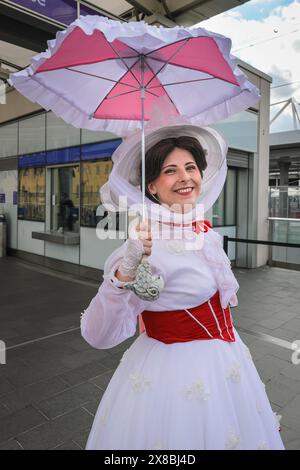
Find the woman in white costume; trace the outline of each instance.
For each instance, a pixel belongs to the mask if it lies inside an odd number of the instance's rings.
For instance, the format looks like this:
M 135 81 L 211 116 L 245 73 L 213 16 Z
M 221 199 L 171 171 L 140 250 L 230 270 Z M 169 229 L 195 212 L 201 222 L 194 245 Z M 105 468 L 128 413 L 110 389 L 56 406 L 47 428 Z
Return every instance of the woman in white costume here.
M 226 156 L 227 146 L 222 137 L 213 129 L 188 124 L 172 125 L 151 129 L 146 136 L 146 200 L 149 223 L 136 227 L 137 240 L 133 235 L 107 259 L 104 269 L 104 279 L 96 295 L 82 315 L 81 330 L 83 338 L 92 346 L 99 349 L 112 348 L 135 334 L 139 316 L 144 320 L 145 329 L 124 354 L 100 402 L 85 449 L 118 449 L 209 450 L 284 449 L 278 423 L 248 349 L 233 326 L 230 308 L 238 305 L 237 294 L 239 286 L 231 270 L 230 262 L 222 247 L 222 239 L 208 221 L 199 220 L 197 211 L 202 204 L 205 212 L 214 204 L 223 188 L 227 172 Z M 103 203 L 117 207 L 118 196 L 126 195 L 128 204 L 141 203 L 140 177 L 140 139 L 138 134 L 133 134 L 120 145 L 113 156 L 114 165 L 108 183 L 100 190 Z M 158 299 L 151 301 L 144 300 L 123 286 L 135 278 L 138 265 L 145 253 L 154 273 L 164 278 L 164 286 Z M 169 236 L 162 236 L 167 229 Z

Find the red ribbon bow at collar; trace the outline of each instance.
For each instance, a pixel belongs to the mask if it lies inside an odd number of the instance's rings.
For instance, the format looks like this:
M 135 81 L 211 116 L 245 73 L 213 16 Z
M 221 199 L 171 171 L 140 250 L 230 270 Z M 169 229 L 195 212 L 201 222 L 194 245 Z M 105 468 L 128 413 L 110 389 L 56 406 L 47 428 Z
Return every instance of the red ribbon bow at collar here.
M 192 221 L 192 225 L 193 231 L 197 234 L 201 232 L 206 232 L 211 228 L 213 227 L 210 221 L 208 220 L 198 220 L 193 222 Z M 175 223 L 169 222 L 171 223 L 166 223 L 166 225 L 177 227 L 191 226 L 189 225 L 191 224 L 181 224 Z M 163 222 L 159 221 L 160 224 Z
M 210 221 L 208 220 L 200 220 L 198 221 L 192 222 L 193 232 L 194 230 L 197 234 L 201 232 L 206 232 L 213 227 Z

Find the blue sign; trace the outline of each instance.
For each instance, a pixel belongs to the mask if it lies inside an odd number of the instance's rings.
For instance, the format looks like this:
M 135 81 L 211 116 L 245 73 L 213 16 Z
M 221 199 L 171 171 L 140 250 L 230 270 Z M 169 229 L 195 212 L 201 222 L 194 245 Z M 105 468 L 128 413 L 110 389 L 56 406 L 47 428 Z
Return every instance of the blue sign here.
M 48 151 L 46 153 L 46 164 L 59 164 L 77 161 L 80 161 L 80 148 L 81 147 L 77 146 L 76 147 L 72 147 L 63 149 L 59 149 Z
M 122 142 L 122 138 L 118 138 L 112 140 L 88 144 L 60 149 L 49 150 L 45 152 L 40 152 L 24 155 L 18 157 L 18 168 L 41 167 L 46 165 L 61 164 L 72 162 L 78 162 L 81 160 L 97 160 L 110 158 L 116 149 Z
M 18 193 L 17 191 L 13 191 L 13 205 L 17 205 L 18 201 Z
M 82 151 L 81 156 L 82 160 L 93 160 L 106 158 L 111 157 L 116 149 L 121 143 L 123 139 L 116 139 L 114 140 L 101 142 L 99 143 L 86 144 L 82 147 Z
M 19 156 L 18 161 L 18 167 L 20 168 L 33 167 L 44 166 L 46 163 L 46 152 L 39 152 L 37 153 L 29 154 L 27 155 Z
M 71 23 L 76 20 L 77 16 L 77 4 L 76 0 L 13 0 L 12 4 L 13 3 L 21 6 L 31 10 L 37 13 L 64 24 L 67 25 Z M 81 5 L 80 8 L 80 14 L 83 15 L 89 14 L 93 15 L 98 14 L 94 9 Z

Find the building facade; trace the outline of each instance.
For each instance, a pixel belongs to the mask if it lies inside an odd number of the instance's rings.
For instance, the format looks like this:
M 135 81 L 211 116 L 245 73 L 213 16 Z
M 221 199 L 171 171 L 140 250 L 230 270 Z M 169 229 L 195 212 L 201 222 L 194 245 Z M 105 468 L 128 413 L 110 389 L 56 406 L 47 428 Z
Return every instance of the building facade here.
M 118 136 L 104 132 L 93 132 L 69 126 L 51 112 L 46 112 L 28 101 L 13 89 L 7 95 L 6 103 L 0 107 L 0 203 L 8 218 L 8 245 L 10 252 L 34 262 L 85 275 L 93 275 L 93 269 L 102 269 L 107 256 L 124 241 L 123 233 L 117 240 L 98 238 L 96 227 L 102 216 L 96 213 L 100 204 L 99 189 L 107 179 L 111 168 L 111 155 L 121 141 Z M 268 229 L 268 172 L 269 168 L 268 151 L 268 111 L 270 78 L 243 63 L 240 65 L 253 83 L 261 89 L 262 97 L 256 108 L 250 109 L 214 125 L 229 143 L 227 180 L 223 191 L 211 210 L 206 215 L 220 234 L 245 238 L 267 239 Z M 236 266 L 253 267 L 265 264 L 268 252 L 262 247 L 230 243 L 229 257 Z

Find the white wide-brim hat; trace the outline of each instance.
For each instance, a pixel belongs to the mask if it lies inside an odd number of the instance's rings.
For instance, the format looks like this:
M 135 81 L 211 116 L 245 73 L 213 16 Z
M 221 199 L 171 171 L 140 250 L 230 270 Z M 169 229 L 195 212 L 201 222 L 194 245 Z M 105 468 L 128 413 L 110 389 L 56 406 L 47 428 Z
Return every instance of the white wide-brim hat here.
M 188 123 L 165 125 L 162 127 L 155 127 L 152 125 L 145 129 L 145 152 L 161 140 L 172 137 L 189 136 L 197 139 L 205 151 L 207 166 L 203 173 L 201 193 L 196 204 L 202 204 L 204 209 L 204 213 L 210 209 L 219 196 L 222 190 L 226 179 L 227 171 L 227 165 L 226 158 L 228 147 L 223 137 L 214 129 L 210 127 L 202 127 Z M 108 182 L 104 184 L 100 190 L 101 201 L 107 210 L 118 210 L 120 206 L 124 208 L 136 204 L 142 204 L 142 195 L 140 184 L 141 142 L 141 131 L 136 131 L 125 139 L 115 151 L 112 156 L 113 167 L 109 177 Z M 147 207 L 153 209 L 153 205 L 160 206 L 146 197 L 145 202 Z M 126 204 L 120 204 L 120 196 L 126 196 Z

